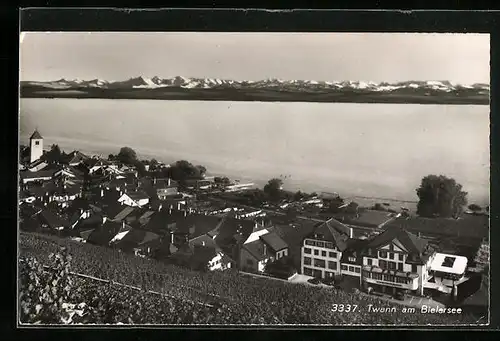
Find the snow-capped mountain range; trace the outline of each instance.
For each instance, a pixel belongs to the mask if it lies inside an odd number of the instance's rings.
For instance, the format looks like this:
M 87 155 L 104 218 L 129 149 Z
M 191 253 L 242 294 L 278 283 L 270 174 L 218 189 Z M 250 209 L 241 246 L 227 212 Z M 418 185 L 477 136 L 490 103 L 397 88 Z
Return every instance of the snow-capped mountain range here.
M 371 92 L 398 92 L 402 90 L 425 90 L 444 93 L 456 91 L 472 90 L 480 95 L 489 94 L 490 84 L 478 83 L 468 85 L 452 83 L 448 81 L 408 81 L 395 83 L 363 81 L 326 81 L 269 79 L 257 81 L 242 81 L 212 78 L 189 78 L 178 76 L 171 78 L 161 78 L 156 76 L 151 78 L 140 76 L 123 81 L 109 81 L 100 79 L 86 80 L 75 79 L 71 80 L 62 79 L 48 82 L 37 82 L 33 81 L 21 82 L 21 85 L 37 86 L 64 90 L 76 88 L 129 89 L 151 89 L 166 88 L 205 89 L 227 88 L 240 89 L 265 89 L 281 91 L 310 91 L 355 90 Z

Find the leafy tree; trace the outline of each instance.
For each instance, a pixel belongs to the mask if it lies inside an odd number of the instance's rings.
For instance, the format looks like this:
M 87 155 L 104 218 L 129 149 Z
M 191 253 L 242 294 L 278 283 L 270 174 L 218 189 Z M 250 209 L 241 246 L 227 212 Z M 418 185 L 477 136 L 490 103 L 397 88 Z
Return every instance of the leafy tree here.
M 215 183 L 219 185 L 225 186 L 230 185 L 230 179 L 226 177 L 215 177 L 214 180 Z
M 296 192 L 293 197 L 293 200 L 298 201 L 305 198 L 307 196 L 299 190 L 299 191 Z
M 462 213 L 464 205 L 467 205 L 467 192 L 462 191 L 462 185 L 458 184 L 455 180 L 442 175 L 438 176 L 434 175 L 428 175 L 422 179 L 420 187 L 416 190 L 419 200 L 417 207 L 417 214 L 424 217 L 457 217 Z
M 116 158 L 115 157 L 113 154 L 109 154 L 108 156 L 108 160 L 111 161 L 112 161 Z
M 272 262 L 271 261 L 267 262 L 264 268 L 264 272 L 272 276 L 283 278 L 287 278 L 291 276 L 296 270 L 293 263 L 293 258 L 289 256 L 286 256 Z
M 119 154 L 117 156 L 117 160 L 118 160 L 123 163 L 129 165 L 135 164 L 137 161 L 137 156 L 136 151 L 129 147 L 122 147 L 120 150 Z
M 474 212 L 478 212 L 482 211 L 482 207 L 476 204 L 470 204 L 468 207 L 468 209 Z
M 199 177 L 203 178 L 206 173 L 207 169 L 203 166 L 202 165 L 198 165 L 194 167 L 196 168 L 198 173 L 198 177 Z
M 359 204 L 355 202 L 350 202 L 345 208 L 345 212 L 348 213 L 353 214 L 358 213 L 358 212 L 360 208 Z
M 283 184 L 282 180 L 278 178 L 274 178 L 269 180 L 267 184 L 264 186 L 264 190 L 265 194 L 267 194 L 271 201 L 278 201 L 280 198 L 281 193 Z
M 333 213 L 339 213 L 343 210 L 339 207 L 343 205 L 344 205 L 344 199 L 339 196 L 332 199 L 326 201 L 327 211 Z
M 63 158 L 63 154 L 60 148 L 57 144 L 53 144 L 51 147 L 50 151 L 46 153 L 42 156 L 42 159 L 50 163 L 58 163 L 62 162 Z

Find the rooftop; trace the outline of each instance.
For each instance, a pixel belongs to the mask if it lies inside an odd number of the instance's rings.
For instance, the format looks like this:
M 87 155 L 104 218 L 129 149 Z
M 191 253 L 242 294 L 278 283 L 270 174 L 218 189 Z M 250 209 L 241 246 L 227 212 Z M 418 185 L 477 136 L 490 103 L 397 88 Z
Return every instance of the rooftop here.
M 430 266 L 430 270 L 433 271 L 441 272 L 460 275 L 464 273 L 466 269 L 468 261 L 467 257 L 460 256 L 441 253 L 436 253 L 432 262 Z
M 31 134 L 30 140 L 35 139 L 43 139 L 43 137 L 41 135 L 38 131 L 39 130 L 35 130 L 32 135 Z

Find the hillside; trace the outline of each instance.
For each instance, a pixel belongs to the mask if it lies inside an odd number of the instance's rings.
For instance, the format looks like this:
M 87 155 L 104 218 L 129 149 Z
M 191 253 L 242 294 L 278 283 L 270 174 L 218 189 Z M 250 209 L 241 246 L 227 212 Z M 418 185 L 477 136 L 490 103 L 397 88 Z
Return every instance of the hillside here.
M 87 316 L 87 321 L 97 323 L 141 323 L 170 324 L 174 323 L 209 324 L 307 324 L 341 325 L 378 324 L 386 325 L 473 324 L 476 318 L 466 315 L 422 314 L 418 312 L 410 314 L 401 313 L 398 305 L 396 313 L 368 313 L 368 305 L 391 308 L 393 304 L 358 294 L 345 292 L 331 288 L 322 288 L 299 284 L 294 284 L 262 278 L 245 277 L 235 272 L 221 272 L 199 273 L 159 262 L 121 253 L 115 250 L 75 242 L 57 237 L 21 232 L 19 246 L 21 259 L 34 257 L 44 264 L 48 263 L 50 253 L 59 252 L 60 245 L 67 247 L 72 257 L 71 271 L 112 281 L 122 285 L 82 278 L 77 279 L 78 288 L 75 301 L 83 300 L 92 311 L 100 311 L 99 314 Z M 347 314 L 336 312 L 331 308 L 338 304 L 357 306 L 355 311 Z M 142 288 L 142 291 L 133 290 L 123 284 Z
M 163 79 L 158 77 L 148 78 L 142 76 L 122 81 L 109 81 L 98 79 L 88 81 L 63 79 L 45 82 L 21 81 L 21 98 L 98 98 L 121 99 L 192 100 L 256 101 L 315 102 L 395 103 L 448 104 L 489 104 L 489 85 L 479 83 L 470 85 L 454 84 L 447 81 L 412 81 L 393 83 L 381 82 L 381 83 L 357 81 L 319 81 L 270 79 L 258 81 L 242 81 L 202 78 L 192 78 L 178 77 Z

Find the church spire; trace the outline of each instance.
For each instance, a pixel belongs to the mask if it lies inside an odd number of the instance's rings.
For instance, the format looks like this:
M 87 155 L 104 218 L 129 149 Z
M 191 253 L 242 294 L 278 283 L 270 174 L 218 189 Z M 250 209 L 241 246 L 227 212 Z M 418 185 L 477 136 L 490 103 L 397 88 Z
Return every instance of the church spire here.
M 32 135 L 31 134 L 30 140 L 37 139 L 43 139 L 43 138 L 39 132 L 38 133 L 38 129 L 35 129 L 35 130 Z

